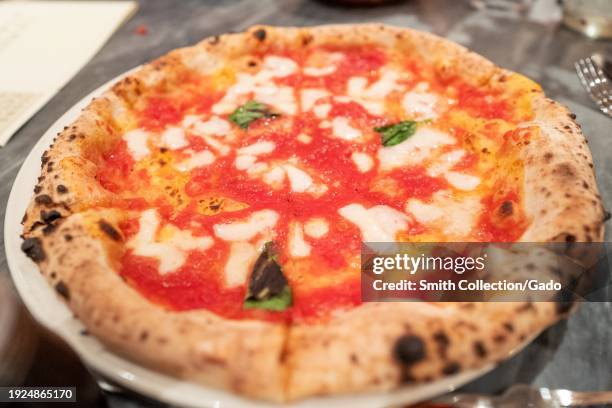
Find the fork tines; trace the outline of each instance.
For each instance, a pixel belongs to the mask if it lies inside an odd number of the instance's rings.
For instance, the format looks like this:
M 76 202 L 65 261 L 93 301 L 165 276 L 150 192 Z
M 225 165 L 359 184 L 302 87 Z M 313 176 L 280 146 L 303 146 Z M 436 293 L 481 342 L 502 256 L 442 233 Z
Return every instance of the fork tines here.
M 612 85 L 598 64 L 594 61 L 592 57 L 588 57 L 575 62 L 575 68 L 580 80 L 590 97 L 598 106 L 603 113 L 611 117 L 612 117 Z

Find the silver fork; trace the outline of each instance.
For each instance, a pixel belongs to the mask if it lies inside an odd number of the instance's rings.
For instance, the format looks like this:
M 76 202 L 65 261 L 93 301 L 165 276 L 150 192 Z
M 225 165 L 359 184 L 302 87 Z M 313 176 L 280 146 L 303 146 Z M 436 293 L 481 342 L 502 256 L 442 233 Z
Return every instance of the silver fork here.
M 510 387 L 505 393 L 499 396 L 489 396 L 474 394 L 450 394 L 441 397 L 434 400 L 435 403 L 447 404 L 453 407 L 460 408 L 521 408 L 525 407 L 536 408 L 548 408 L 571 407 L 585 406 L 605 404 L 612 404 L 612 391 L 592 392 L 579 392 L 562 389 L 534 388 L 528 385 L 521 384 Z
M 592 57 L 587 57 L 575 62 L 575 68 L 582 84 L 590 97 L 598 106 L 601 111 L 608 116 L 612 118 L 612 85 L 600 66 Z

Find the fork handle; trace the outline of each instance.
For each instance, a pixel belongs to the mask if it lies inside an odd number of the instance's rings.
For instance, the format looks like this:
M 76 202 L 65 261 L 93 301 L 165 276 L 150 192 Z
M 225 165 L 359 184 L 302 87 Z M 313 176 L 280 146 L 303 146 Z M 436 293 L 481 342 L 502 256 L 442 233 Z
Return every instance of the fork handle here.
M 612 391 L 590 392 L 579 392 L 564 390 L 556 390 L 556 396 L 561 406 L 568 407 L 589 406 L 593 405 L 612 404 Z

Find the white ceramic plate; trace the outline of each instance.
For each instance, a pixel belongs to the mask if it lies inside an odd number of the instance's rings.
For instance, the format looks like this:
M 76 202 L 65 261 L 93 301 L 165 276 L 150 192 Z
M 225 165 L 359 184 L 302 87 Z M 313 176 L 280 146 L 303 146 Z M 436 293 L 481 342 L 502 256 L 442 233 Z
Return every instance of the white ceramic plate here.
M 37 321 L 62 337 L 78 354 L 88 366 L 120 385 L 157 400 L 174 405 L 189 407 L 278 408 L 279 405 L 252 401 L 233 394 L 164 375 L 138 365 L 111 352 L 92 336 L 83 336 L 79 333 L 85 328 L 73 315 L 40 274 L 35 264 L 26 257 L 20 249 L 21 220 L 33 191 L 40 169 L 40 156 L 50 145 L 55 135 L 77 118 L 80 112 L 88 103 L 124 75 L 110 81 L 84 98 L 55 122 L 34 147 L 24 162 L 13 185 L 7 205 L 4 234 L 7 259 L 13 280 L 22 299 Z M 392 392 L 310 398 L 291 405 L 296 408 L 321 407 L 379 408 L 414 403 L 451 391 L 491 370 L 492 364 L 481 369 L 463 372 L 431 383 L 407 386 Z

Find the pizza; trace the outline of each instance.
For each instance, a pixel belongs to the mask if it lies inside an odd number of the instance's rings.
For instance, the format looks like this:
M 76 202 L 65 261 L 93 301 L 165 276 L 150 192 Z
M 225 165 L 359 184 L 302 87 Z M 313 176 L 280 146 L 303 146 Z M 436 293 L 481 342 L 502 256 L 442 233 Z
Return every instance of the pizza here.
M 42 170 L 23 221 L 23 249 L 87 329 L 114 352 L 171 375 L 258 399 L 285 401 L 316 395 L 390 390 L 406 383 L 430 381 L 507 358 L 509 352 L 567 314 L 572 305 L 556 303 L 436 303 L 418 302 L 362 303 L 360 293 L 360 249 L 362 242 L 433 242 L 466 241 L 585 242 L 602 240 L 604 212 L 595 182 L 590 152 L 573 113 L 546 97 L 538 84 L 440 37 L 403 28 L 366 24 L 300 28 L 254 27 L 245 32 L 208 38 L 192 47 L 175 50 L 129 74 L 84 109 L 76 121 L 62 130 L 42 157 Z

